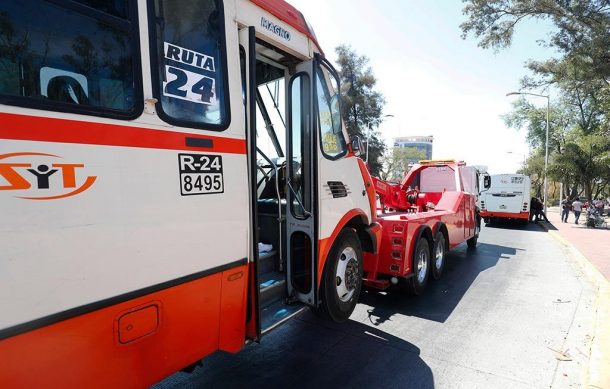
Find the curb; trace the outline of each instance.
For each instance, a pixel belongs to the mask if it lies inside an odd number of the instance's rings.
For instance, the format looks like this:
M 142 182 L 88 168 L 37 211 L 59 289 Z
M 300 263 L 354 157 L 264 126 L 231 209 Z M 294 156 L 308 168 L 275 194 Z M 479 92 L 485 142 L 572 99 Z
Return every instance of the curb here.
M 590 347 L 590 354 L 588 370 L 588 388 L 603 389 L 610 389 L 610 288 L 610 283 L 589 261 L 576 247 L 554 230 L 550 229 L 546 222 L 539 222 L 538 225 L 552 236 L 556 240 L 565 246 L 571 251 L 579 266 L 586 276 L 597 288 L 597 297 L 595 307 L 596 317 L 594 323 L 595 328 Z

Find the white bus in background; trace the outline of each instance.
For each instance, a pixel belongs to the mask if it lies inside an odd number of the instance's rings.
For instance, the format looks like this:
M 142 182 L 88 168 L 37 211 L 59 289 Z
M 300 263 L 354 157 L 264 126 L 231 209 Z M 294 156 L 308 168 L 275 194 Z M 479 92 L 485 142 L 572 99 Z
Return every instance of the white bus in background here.
M 521 220 L 525 222 L 529 219 L 530 203 L 530 189 L 531 181 L 529 176 L 518 174 L 501 174 L 497 175 L 491 175 L 491 185 L 488 191 L 481 192 L 478 200 L 479 204 L 480 214 L 486 223 L 501 219 Z

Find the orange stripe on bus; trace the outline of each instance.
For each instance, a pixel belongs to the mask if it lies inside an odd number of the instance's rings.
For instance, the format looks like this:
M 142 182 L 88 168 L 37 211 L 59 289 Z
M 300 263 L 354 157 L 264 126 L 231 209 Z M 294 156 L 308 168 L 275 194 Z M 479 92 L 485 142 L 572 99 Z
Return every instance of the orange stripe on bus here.
M 196 134 L 121 125 L 32 116 L 4 113 L 0 113 L 0 139 L 6 139 L 49 142 L 85 144 L 158 149 L 183 150 L 223 153 L 246 154 L 246 140 L 215 136 L 204 136 Z M 196 147 L 186 146 L 186 137 L 213 141 L 213 147 Z

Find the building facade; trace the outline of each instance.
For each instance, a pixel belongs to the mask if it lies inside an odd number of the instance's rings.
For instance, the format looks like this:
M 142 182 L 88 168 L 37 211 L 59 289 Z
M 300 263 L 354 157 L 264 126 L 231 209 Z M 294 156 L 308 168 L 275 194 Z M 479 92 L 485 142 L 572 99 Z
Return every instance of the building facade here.
M 425 153 L 425 159 L 432 159 L 433 147 L 433 136 L 409 136 L 405 137 L 400 137 L 394 138 L 393 146 L 403 148 L 414 148 L 421 151 Z

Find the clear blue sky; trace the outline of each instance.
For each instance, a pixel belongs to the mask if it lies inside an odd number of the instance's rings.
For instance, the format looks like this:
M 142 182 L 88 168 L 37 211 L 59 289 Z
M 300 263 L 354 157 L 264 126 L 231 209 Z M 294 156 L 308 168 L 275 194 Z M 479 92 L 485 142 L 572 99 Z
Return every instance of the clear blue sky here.
M 389 145 L 392 137 L 414 135 L 435 135 L 433 158 L 451 158 L 462 159 L 473 165 L 488 165 L 490 173 L 509 173 L 517 170 L 523 157 L 515 153 L 528 154 L 528 148 L 525 142 L 525 132 L 507 128 L 499 116 L 510 111 L 514 97 L 505 97 L 506 93 L 518 89 L 520 78 L 527 73 L 523 65 L 529 58 L 542 59 L 551 55 L 552 51 L 537 45 L 536 40 L 546 37 L 550 30 L 549 24 L 529 20 L 518 28 L 512 47 L 497 53 L 479 48 L 472 37 L 462 41 L 459 25 L 465 19 L 461 12 L 464 3 L 458 0 L 332 0 L 287 0 L 303 13 L 313 27 L 324 51 L 331 60 L 335 59 L 334 48 L 340 44 L 349 44 L 359 53 L 367 56 L 378 80 L 378 88 L 386 98 L 385 114 L 393 114 L 380 127 L 380 132 Z M 543 99 L 532 98 L 532 103 L 542 106 L 547 102 Z

